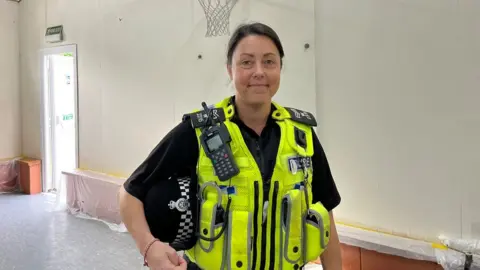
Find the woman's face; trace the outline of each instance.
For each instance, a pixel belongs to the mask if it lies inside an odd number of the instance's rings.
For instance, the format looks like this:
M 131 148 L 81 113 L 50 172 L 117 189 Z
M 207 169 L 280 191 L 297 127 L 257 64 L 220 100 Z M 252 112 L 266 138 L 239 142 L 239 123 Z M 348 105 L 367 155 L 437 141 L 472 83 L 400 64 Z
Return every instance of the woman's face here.
M 266 103 L 270 103 L 272 98 L 276 93 L 279 87 L 280 82 L 281 62 L 279 52 L 272 40 L 267 37 L 258 35 L 251 35 L 242 39 L 238 44 L 233 54 L 231 64 L 227 67 L 229 75 L 235 86 L 237 99 L 249 105 L 261 105 Z

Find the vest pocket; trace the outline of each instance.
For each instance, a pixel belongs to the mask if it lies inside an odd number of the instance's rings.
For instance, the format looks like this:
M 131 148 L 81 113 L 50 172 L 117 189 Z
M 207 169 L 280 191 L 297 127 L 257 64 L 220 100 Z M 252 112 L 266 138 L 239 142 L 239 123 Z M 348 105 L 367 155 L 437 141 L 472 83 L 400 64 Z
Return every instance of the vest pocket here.
M 197 245 L 194 246 L 195 260 L 202 269 L 223 269 L 225 261 L 225 236 L 227 232 L 225 227 L 227 220 L 225 220 L 224 210 L 221 205 L 221 201 L 218 201 L 217 196 L 213 194 L 207 194 L 207 196 L 202 200 L 200 208 L 199 233 L 200 236 Z
M 280 250 L 282 269 L 297 269 L 302 265 L 301 261 L 302 257 L 302 231 L 303 233 L 302 224 L 302 208 L 305 209 L 304 202 L 303 190 L 299 189 L 295 189 L 287 192 L 283 197 L 281 203 L 281 230 L 280 234 L 281 252 Z
M 226 258 L 228 262 L 227 269 L 243 269 L 247 270 L 251 269 L 251 250 L 252 244 L 252 232 L 251 234 L 252 227 L 251 214 L 247 211 L 235 210 L 229 213 L 228 227 L 227 254 Z
M 305 231 L 304 239 L 305 243 L 304 245 L 306 254 L 306 258 L 307 262 L 312 261 L 318 258 L 325 250 L 328 244 L 330 237 L 330 221 L 329 214 L 325 207 L 319 202 L 317 202 L 310 207 L 304 217 Z

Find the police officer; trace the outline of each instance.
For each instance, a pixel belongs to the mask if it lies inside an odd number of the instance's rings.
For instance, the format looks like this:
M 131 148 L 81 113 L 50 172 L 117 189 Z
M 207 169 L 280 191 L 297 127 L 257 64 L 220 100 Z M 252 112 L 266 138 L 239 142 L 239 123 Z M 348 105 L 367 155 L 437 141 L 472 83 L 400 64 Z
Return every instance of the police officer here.
M 126 226 L 151 269 L 252 269 L 298 269 L 320 255 L 324 269 L 341 269 L 340 247 L 332 211 L 341 201 L 322 147 L 313 129 L 316 124 L 313 114 L 298 109 L 283 107 L 271 100 L 279 88 L 284 52 L 281 42 L 274 30 L 262 23 L 240 25 L 232 35 L 228 45 L 227 58 L 227 70 L 236 90 L 235 95 L 227 98 L 208 108 L 202 107 L 185 115 L 184 119 L 163 139 L 125 183 L 119 198 L 122 217 Z M 174 174 L 185 176 L 197 175 L 199 202 L 198 209 L 197 242 L 185 252 L 185 257 L 178 256 L 168 241 L 160 241 L 152 234 L 146 221 L 143 204 L 149 191 L 158 182 Z M 213 118 L 227 135 L 208 131 Z M 163 196 L 159 190 L 158 197 Z

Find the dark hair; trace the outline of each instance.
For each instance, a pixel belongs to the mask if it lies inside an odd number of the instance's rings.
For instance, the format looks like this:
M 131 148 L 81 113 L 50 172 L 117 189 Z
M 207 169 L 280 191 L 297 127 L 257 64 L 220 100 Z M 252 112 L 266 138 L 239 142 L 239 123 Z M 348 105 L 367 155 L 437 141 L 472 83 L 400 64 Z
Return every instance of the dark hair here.
M 258 23 L 243 24 L 237 27 L 233 34 L 232 34 L 228 44 L 227 57 L 227 64 L 231 65 L 232 61 L 232 57 L 235 49 L 240 41 L 244 38 L 251 35 L 256 35 L 263 36 L 267 37 L 273 41 L 279 52 L 281 61 L 281 65 L 283 65 L 284 50 L 280 40 L 276 32 L 270 27 L 264 24 L 256 22 Z

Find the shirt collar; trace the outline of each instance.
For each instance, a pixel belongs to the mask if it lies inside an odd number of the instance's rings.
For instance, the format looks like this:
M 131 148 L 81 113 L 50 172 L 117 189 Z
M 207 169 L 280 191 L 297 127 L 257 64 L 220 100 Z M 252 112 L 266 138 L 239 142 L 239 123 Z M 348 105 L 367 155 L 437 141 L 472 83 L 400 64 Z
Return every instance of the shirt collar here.
M 234 109 L 234 113 L 231 119 L 231 121 L 239 123 L 238 122 L 244 123 L 243 122 L 238 116 L 236 107 L 235 102 L 235 96 L 233 96 L 230 98 L 229 105 L 233 105 Z M 275 121 L 272 116 L 273 113 L 276 109 L 273 103 L 271 104 L 271 108 L 268 119 L 267 120 L 267 125 L 271 123 L 274 123 Z

